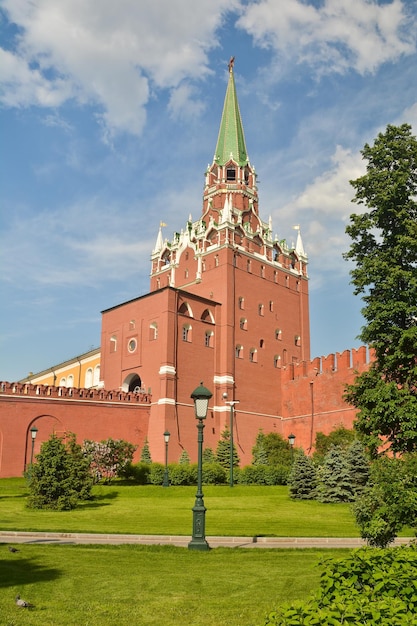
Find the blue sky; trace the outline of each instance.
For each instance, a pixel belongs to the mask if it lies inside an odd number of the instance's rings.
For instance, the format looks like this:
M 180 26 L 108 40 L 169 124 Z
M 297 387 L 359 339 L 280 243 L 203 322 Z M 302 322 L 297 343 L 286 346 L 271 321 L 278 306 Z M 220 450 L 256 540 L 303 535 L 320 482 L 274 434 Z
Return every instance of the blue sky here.
M 195 220 L 201 212 L 205 167 L 212 161 L 227 82 L 227 62 L 235 55 L 235 78 L 250 160 L 258 172 L 261 218 L 272 218 L 274 233 L 290 242 L 295 238 L 294 225 L 300 224 L 304 247 L 309 256 L 312 357 L 360 345 L 356 338 L 362 325 L 360 300 L 352 294 L 348 265 L 341 257 L 350 244 L 344 232 L 350 214 L 361 209 L 350 202 L 354 192 L 348 182 L 365 172 L 360 150 L 389 124 L 411 123 L 417 133 L 417 6 L 414 0 L 198 0 L 36 0 L 0 0 L 0 100 L 2 165 L 0 174 L 1 238 L 1 301 L 0 380 L 16 380 L 99 346 L 102 310 L 149 291 L 150 258 L 161 220 L 165 222 L 164 237 L 183 228 L 190 213 Z

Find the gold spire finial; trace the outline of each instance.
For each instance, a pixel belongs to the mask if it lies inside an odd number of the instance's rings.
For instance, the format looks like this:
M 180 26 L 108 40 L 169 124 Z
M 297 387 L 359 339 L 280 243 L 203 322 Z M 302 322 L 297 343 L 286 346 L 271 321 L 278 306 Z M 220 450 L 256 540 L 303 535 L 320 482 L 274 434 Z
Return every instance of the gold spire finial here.
M 228 66 L 229 72 L 232 72 L 234 64 L 235 58 L 236 57 L 232 56 L 229 61 Z

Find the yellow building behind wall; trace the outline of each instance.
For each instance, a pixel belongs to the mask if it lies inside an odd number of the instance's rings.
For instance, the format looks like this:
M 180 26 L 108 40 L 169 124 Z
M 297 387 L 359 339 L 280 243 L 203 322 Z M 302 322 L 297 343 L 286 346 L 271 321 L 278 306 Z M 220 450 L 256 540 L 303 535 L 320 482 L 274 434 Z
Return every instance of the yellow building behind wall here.
M 100 367 L 101 351 L 99 347 L 90 351 L 35 374 L 31 373 L 30 375 L 18 382 L 26 383 L 64 387 L 89 388 L 100 388 Z

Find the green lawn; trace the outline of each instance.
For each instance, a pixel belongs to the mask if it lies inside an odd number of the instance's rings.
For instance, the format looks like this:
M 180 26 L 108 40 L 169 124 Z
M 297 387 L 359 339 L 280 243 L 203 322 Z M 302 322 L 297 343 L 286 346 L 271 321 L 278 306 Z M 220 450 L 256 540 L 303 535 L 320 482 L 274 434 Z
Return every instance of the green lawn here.
M 192 535 L 192 510 L 196 491 L 196 487 L 180 487 L 138 486 L 117 484 L 93 487 L 93 501 L 81 503 L 76 510 L 68 512 L 55 512 L 30 510 L 26 508 L 27 485 L 23 479 L 2 479 L 0 483 L 0 530 L 48 531 L 180 535 Z M 299 501 L 289 499 L 287 487 L 227 486 L 207 486 L 203 488 L 206 508 L 206 536 L 260 536 L 357 537 L 359 534 L 348 504 L 324 504 L 313 501 Z
M 204 553 L 170 546 L 100 546 L 19 544 L 19 553 L 11 554 L 4 544 L 0 544 L 0 626 L 262 626 L 266 614 L 279 604 L 289 600 L 305 598 L 318 584 L 321 567 L 315 567 L 321 557 L 346 555 L 345 550 L 295 550 L 219 548 Z M 16 593 L 37 605 L 33 610 L 19 609 L 13 604 Z

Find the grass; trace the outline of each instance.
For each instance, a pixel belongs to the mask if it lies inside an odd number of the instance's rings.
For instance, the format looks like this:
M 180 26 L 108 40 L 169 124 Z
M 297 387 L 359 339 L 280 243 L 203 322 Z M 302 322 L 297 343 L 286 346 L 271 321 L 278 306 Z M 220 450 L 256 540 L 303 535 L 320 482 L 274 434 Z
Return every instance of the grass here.
M 67 532 L 179 535 L 192 535 L 192 510 L 196 491 L 196 487 L 171 487 L 122 485 L 117 483 L 109 486 L 95 486 L 93 490 L 94 499 L 80 504 L 79 508 L 69 512 L 38 511 L 26 509 L 27 485 L 23 479 L 1 479 L 0 484 L 0 530 L 13 530 Z M 236 486 L 232 488 L 225 486 L 205 486 L 203 490 L 206 508 L 206 536 L 255 536 L 358 537 L 359 533 L 348 504 L 324 504 L 314 501 L 299 501 L 289 499 L 287 487 Z
M 203 553 L 170 546 L 44 545 L 28 544 L 18 545 L 19 553 L 11 554 L 4 545 L 0 545 L 0 622 L 2 626 L 125 626 L 262 626 L 266 614 L 285 601 L 305 598 L 318 584 L 320 569 L 315 566 L 321 557 L 347 555 L 347 550 L 287 550 L 219 548 Z M 16 593 L 37 606 L 33 609 L 20 609 L 13 604 Z

